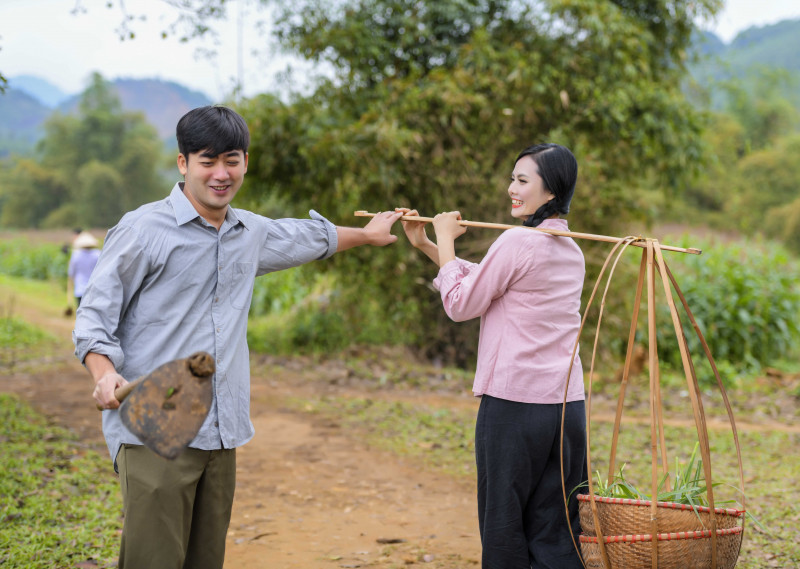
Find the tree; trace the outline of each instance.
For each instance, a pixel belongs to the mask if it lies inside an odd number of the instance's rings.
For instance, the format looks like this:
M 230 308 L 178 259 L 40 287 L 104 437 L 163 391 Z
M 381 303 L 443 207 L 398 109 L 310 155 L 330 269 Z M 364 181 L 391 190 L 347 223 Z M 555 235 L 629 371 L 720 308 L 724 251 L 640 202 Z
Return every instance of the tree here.
M 55 114 L 45 123 L 46 134 L 37 147 L 35 158 L 18 160 L 9 167 L 9 179 L 13 181 L 3 192 L 0 214 L 0 223 L 12 227 L 39 226 L 43 227 L 72 226 L 106 227 L 116 222 L 123 213 L 163 195 L 164 187 L 159 175 L 162 147 L 155 129 L 147 123 L 142 114 L 123 112 L 120 102 L 108 83 L 96 73 L 81 97 L 76 115 Z
M 748 151 L 756 151 L 772 145 L 780 138 L 796 132 L 800 126 L 800 113 L 791 102 L 781 95 L 781 90 L 786 87 L 791 87 L 793 82 L 791 75 L 786 71 L 764 67 L 755 67 L 749 71 L 745 81 L 733 80 L 722 82 L 720 86 L 726 95 L 726 105 L 724 111 L 734 117 L 742 126 L 746 134 Z
M 582 169 L 571 216 L 573 228 L 610 234 L 650 215 L 649 198 L 659 192 L 665 200 L 681 192 L 702 163 L 704 149 L 699 138 L 705 121 L 680 92 L 693 22 L 714 15 L 722 0 L 296 0 L 290 3 L 263 0 L 276 14 L 278 40 L 284 48 L 332 70 L 318 81 L 312 94 L 284 102 L 266 95 L 240 105 L 254 135 L 244 204 L 278 206 L 282 213 L 296 215 L 313 206 L 340 223 L 354 224 L 353 209 L 381 210 L 396 205 L 412 205 L 425 214 L 458 208 L 471 218 L 507 220 L 506 178 L 516 153 L 528 144 L 549 140 L 572 147 Z M 430 268 L 417 262 L 416 253 L 404 245 L 335 258 L 330 265 L 350 287 L 339 296 L 339 315 L 346 314 L 353 331 L 364 329 L 366 300 L 381 299 L 388 330 L 409 329 L 417 344 L 441 351 L 447 346 L 473 346 L 459 330 L 445 322 L 434 295 L 417 283 L 430 281 Z M 223 0 L 188 0 L 183 2 L 195 31 L 203 35 L 219 12 L 208 12 L 192 21 L 191 8 L 224 8 Z M 458 243 L 460 254 L 482 253 L 494 235 L 473 230 Z M 421 324 L 420 314 L 435 314 L 439 320 L 430 325 Z M 582 243 L 590 264 L 595 257 L 591 245 Z
M 340 223 L 354 224 L 354 209 L 384 210 L 395 205 L 411 205 L 426 215 L 457 208 L 468 218 L 507 222 L 506 178 L 517 152 L 532 143 L 550 140 L 572 147 L 582 171 L 570 218 L 579 230 L 613 233 L 631 221 L 647 217 L 642 193 L 652 185 L 673 196 L 701 166 L 703 117 L 685 101 L 680 89 L 692 20 L 717 9 L 720 2 L 619 2 L 579 0 L 528 1 L 452 0 L 401 2 L 389 0 L 350 0 L 332 4 L 318 0 L 298 0 L 278 7 L 277 34 L 285 47 L 331 67 L 333 76 L 321 79 L 314 94 L 284 103 L 272 97 L 259 97 L 240 106 L 253 131 L 247 195 L 257 204 L 266 192 L 280 196 L 294 215 L 312 206 Z M 386 318 L 415 330 L 418 343 L 441 351 L 447 346 L 473 345 L 441 320 L 426 326 L 413 322 L 419 314 L 442 316 L 431 293 L 417 283 L 430 281 L 431 268 L 418 264 L 416 253 L 404 245 L 335 259 L 333 266 L 342 274 L 359 276 L 358 285 L 342 297 L 342 309 L 358 329 L 360 300 L 374 296 L 383 299 Z M 471 231 L 459 244 L 460 254 L 482 253 L 493 234 Z M 591 263 L 593 248 L 582 242 Z

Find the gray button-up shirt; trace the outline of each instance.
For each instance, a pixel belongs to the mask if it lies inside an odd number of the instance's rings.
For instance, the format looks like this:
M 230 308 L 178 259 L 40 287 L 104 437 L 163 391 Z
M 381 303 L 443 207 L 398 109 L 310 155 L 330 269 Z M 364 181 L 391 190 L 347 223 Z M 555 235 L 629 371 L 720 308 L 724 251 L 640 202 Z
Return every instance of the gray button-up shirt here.
M 208 416 L 190 447 L 208 450 L 241 446 L 252 438 L 254 430 L 249 411 L 250 395 L 249 356 L 245 332 L 255 277 L 331 256 L 337 249 L 336 226 L 312 210 L 309 219 L 269 219 L 244 210 L 230 208 L 219 231 L 202 219 L 182 192 L 183 184 L 178 182 L 167 199 L 145 205 L 125 215 L 107 235 L 103 249 L 77 313 L 73 337 L 76 355 L 82 362 L 90 351 L 108 356 L 120 374 L 130 381 L 167 362 L 204 349 L 216 358 L 213 404 Z M 142 444 L 122 423 L 117 410 L 103 411 L 103 430 L 112 460 L 123 443 Z

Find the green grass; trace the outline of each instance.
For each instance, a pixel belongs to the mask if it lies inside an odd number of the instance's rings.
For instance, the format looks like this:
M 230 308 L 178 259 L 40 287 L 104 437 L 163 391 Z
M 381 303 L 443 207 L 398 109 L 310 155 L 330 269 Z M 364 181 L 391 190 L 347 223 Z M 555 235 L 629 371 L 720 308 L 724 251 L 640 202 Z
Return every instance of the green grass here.
M 0 274 L 0 369 L 12 370 L 20 366 L 49 356 L 60 348 L 59 344 L 64 344 L 68 340 L 54 336 L 51 330 L 45 330 L 26 321 L 23 315 L 33 308 L 38 312 L 48 312 L 54 315 L 62 315 L 65 307 L 65 293 L 58 283 L 50 281 L 40 281 Z
M 13 313 L 18 306 L 34 305 L 40 310 L 45 309 L 61 313 L 66 307 L 66 286 L 59 281 L 50 281 L 36 280 L 13 276 L 0 273 L 0 307 L 3 314 Z
M 82 562 L 95 562 L 101 567 L 115 562 L 121 526 L 121 501 L 116 480 L 110 476 L 108 459 L 80 445 L 75 435 L 48 422 L 15 396 L 0 393 L 0 442 L 2 449 L 0 476 L 0 566 L 5 565 L 30 569 L 71 568 Z
M 34 360 L 45 355 L 50 352 L 56 341 L 54 337 L 38 328 L 30 325 L 18 318 L 0 316 L 0 368 L 12 369 L 22 363 Z
M 475 472 L 473 435 L 476 410 L 459 410 L 374 398 L 322 397 L 292 401 L 294 409 L 316 414 L 342 423 L 374 446 L 418 461 L 422 466 L 458 476 L 473 477 Z M 800 434 L 774 430 L 742 432 L 740 427 L 740 444 L 742 449 L 747 511 L 759 521 L 761 528 L 748 519 L 737 569 L 759 569 L 767 566 L 800 567 L 800 545 L 795 538 L 800 517 L 800 488 L 796 483 L 796 473 L 800 471 Z M 741 502 L 738 463 L 730 430 L 713 430 L 709 432 L 715 503 L 727 507 L 737 507 L 732 501 Z M 626 463 L 625 476 L 634 483 L 649 489 L 650 477 L 649 425 L 622 425 L 616 466 Z M 694 426 L 665 428 L 669 461 L 684 460 L 690 456 L 697 438 Z M 593 423 L 592 444 L 592 469 L 607 473 L 611 444 L 610 425 Z
M 297 409 L 336 419 L 350 429 L 358 429 L 369 424 L 369 430 L 363 434 L 370 445 L 402 455 L 413 457 L 426 465 L 454 475 L 471 475 L 475 473 L 474 454 L 474 410 L 455 410 L 382 399 L 362 398 L 349 399 L 324 397 L 316 400 L 294 400 L 289 403 Z

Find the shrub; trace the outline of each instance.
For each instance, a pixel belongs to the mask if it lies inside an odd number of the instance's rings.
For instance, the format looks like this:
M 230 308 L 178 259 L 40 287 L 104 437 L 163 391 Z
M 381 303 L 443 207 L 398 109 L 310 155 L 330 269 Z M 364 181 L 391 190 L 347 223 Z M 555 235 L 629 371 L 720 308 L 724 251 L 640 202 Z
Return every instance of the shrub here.
M 800 327 L 797 320 L 800 313 L 800 288 L 797 281 L 798 265 L 781 246 L 771 242 L 741 242 L 727 244 L 707 243 L 701 256 L 685 255 L 670 265 L 716 361 L 723 367 L 733 366 L 745 371 L 755 371 L 772 362 L 783 359 L 797 352 L 800 345 Z M 659 358 L 676 367 L 681 367 L 679 349 L 668 313 L 664 308 L 659 316 Z M 679 307 L 691 354 L 702 355 L 702 349 L 688 319 Z M 706 380 L 711 378 L 709 369 L 699 379 Z
M 60 246 L 55 244 L 43 244 L 33 245 L 21 239 L 16 239 L 7 241 L 0 241 L 0 273 L 18 277 L 40 280 L 51 280 L 66 279 L 69 256 L 63 253 Z
M 411 332 L 391 317 L 380 291 L 372 290 L 369 282 L 358 283 L 350 282 L 339 272 L 325 271 L 314 264 L 269 274 L 256 279 L 248 329 L 248 344 L 254 351 L 268 353 L 304 353 L 337 351 L 354 344 L 403 344 Z M 360 291 L 359 303 L 348 301 L 356 296 L 355 291 Z

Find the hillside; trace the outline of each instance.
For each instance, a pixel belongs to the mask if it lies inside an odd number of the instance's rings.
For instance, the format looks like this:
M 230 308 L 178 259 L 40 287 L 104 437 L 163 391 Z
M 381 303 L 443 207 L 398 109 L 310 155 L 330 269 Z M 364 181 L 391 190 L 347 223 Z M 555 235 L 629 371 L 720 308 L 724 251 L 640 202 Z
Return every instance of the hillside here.
M 206 95 L 172 82 L 155 79 L 118 79 L 111 82 L 125 110 L 143 112 L 148 120 L 157 130 L 161 138 L 170 146 L 174 146 L 174 129 L 178 119 L 188 110 L 212 103 Z M 4 96 L 0 96 L 0 157 L 13 153 L 25 153 L 31 150 L 36 142 L 43 134 L 42 126 L 47 118 L 53 111 L 42 102 L 42 95 L 49 84 L 39 78 L 28 77 L 26 82 L 18 82 L 12 77 L 11 87 Z M 55 110 L 69 114 L 76 110 L 80 95 L 73 95 L 59 104 Z M 32 79 L 40 79 L 38 83 Z
M 65 100 L 68 96 L 62 90 L 45 79 L 36 76 L 28 75 L 13 76 L 9 82 L 9 87 L 26 93 L 36 99 L 46 107 L 52 109 Z
M 699 34 L 695 46 L 701 60 L 690 66 L 691 75 L 698 84 L 711 92 L 711 103 L 713 108 L 719 108 L 723 103 L 722 93 L 713 86 L 720 81 L 737 80 L 746 91 L 752 93 L 756 91 L 757 83 L 764 79 L 758 73 L 766 69 L 785 71 L 785 82 L 778 94 L 800 108 L 800 19 L 783 21 L 769 26 L 753 27 L 741 32 L 730 44 L 726 44 L 713 34 L 708 32 Z
M 124 109 L 130 111 L 140 111 L 144 113 L 150 123 L 155 126 L 161 138 L 170 141 L 174 137 L 175 125 L 182 115 L 193 108 L 210 104 L 210 100 L 204 95 L 173 82 L 168 82 L 156 79 L 118 79 L 111 83 L 119 98 Z M 58 110 L 64 113 L 71 113 L 76 111 L 80 96 L 74 95 L 59 105 Z
M 23 152 L 32 147 L 43 134 L 41 127 L 51 110 L 27 93 L 10 87 L 0 99 L 0 157 L 15 152 Z

